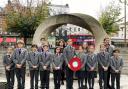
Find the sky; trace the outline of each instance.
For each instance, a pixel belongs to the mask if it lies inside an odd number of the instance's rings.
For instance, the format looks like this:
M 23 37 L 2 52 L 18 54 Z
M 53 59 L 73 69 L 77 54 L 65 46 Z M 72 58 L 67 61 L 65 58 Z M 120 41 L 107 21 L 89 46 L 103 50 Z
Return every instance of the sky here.
M 97 19 L 101 11 L 108 5 L 109 5 L 109 2 L 113 1 L 111 0 L 49 0 L 54 4 L 60 5 L 63 4 L 61 5 L 69 4 L 70 9 L 70 13 L 81 13 L 90 15 L 96 18 Z M 4 7 L 8 0 L 0 0 L 0 7 Z M 114 0 L 118 2 L 120 0 Z M 122 11 L 122 17 L 123 15 L 123 9 Z M 123 4 L 121 4 L 122 6 L 123 8 Z

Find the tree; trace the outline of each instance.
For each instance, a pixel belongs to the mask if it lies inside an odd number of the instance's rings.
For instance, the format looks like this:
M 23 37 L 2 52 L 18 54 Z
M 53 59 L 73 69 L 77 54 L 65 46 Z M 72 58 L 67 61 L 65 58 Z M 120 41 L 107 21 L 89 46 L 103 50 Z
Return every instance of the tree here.
M 12 10 L 7 12 L 7 17 L 6 15 L 7 23 L 7 27 L 8 27 L 7 31 L 11 32 L 20 33 L 21 37 L 23 37 L 25 39 L 25 43 L 26 43 L 26 39 L 29 38 L 33 37 L 33 35 L 35 31 L 38 26 L 44 19 L 48 17 L 49 13 L 48 6 L 46 5 L 48 5 L 45 1 L 45 0 L 40 1 L 39 4 L 37 1 L 36 5 L 33 6 L 33 3 L 36 3 L 32 1 L 34 0 L 27 0 L 26 4 L 27 3 L 26 7 L 25 5 L 24 7 L 21 3 L 17 3 L 15 6 L 13 5 L 10 7 L 13 8 Z
M 102 25 L 105 30 L 108 34 L 115 33 L 119 30 L 118 22 L 122 20 L 123 19 L 119 19 L 119 17 L 121 13 L 121 8 L 119 4 L 117 6 L 113 0 L 105 9 L 101 11 L 101 15 L 99 17 L 99 21 Z

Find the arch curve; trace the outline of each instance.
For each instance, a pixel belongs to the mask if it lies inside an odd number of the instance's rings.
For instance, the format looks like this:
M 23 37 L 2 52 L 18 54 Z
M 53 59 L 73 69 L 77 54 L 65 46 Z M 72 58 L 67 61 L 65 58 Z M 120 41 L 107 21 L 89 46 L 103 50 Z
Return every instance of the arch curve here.
M 103 40 L 107 35 L 100 23 L 94 18 L 91 16 L 83 14 L 77 13 L 73 13 L 71 14 L 64 14 L 53 16 L 52 16 L 48 18 L 40 24 L 36 31 L 35 32 L 33 39 L 33 43 L 39 43 L 41 38 L 44 37 L 42 38 L 47 38 L 50 34 L 52 32 L 57 28 L 62 25 L 67 24 L 71 24 L 79 26 L 84 28 L 91 32 L 93 32 L 91 33 L 95 36 L 96 44 L 96 48 L 100 47 L 99 46 L 99 43 L 100 45 L 103 41 Z

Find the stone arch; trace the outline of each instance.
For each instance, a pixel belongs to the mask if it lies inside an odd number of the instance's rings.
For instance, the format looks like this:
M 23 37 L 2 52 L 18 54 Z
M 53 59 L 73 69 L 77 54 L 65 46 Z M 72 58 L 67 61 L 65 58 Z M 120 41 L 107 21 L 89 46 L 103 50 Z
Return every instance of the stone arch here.
M 96 50 L 103 41 L 103 40 L 107 35 L 100 23 L 94 18 L 91 16 L 83 14 L 78 13 L 74 13 L 72 14 L 64 14 L 53 16 L 52 16 L 48 18 L 40 24 L 36 31 L 35 32 L 33 39 L 33 43 L 39 43 L 41 38 L 44 37 L 42 38 L 47 38 L 50 34 L 52 32 L 57 28 L 62 25 L 67 24 L 71 24 L 79 26 L 84 28 L 91 32 L 93 32 L 91 33 L 95 36 L 96 44 Z

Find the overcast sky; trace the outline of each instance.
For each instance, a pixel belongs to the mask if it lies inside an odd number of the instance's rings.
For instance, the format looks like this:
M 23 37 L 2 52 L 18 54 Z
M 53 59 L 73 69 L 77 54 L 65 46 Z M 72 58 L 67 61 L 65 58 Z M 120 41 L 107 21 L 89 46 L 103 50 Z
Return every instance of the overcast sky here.
M 109 2 L 113 0 L 51 0 L 53 4 L 59 4 L 60 5 L 61 4 L 66 5 L 64 4 L 69 4 L 70 9 L 70 13 L 82 13 L 90 15 L 96 18 L 98 18 L 98 16 L 101 10 L 105 8 L 109 3 Z M 8 0 L 0 0 L 0 7 L 4 7 Z M 118 2 L 120 0 L 114 0 Z M 123 9 L 122 11 L 122 17 L 123 15 Z M 128 11 L 128 8 L 127 9 Z

